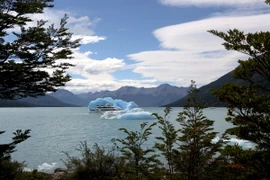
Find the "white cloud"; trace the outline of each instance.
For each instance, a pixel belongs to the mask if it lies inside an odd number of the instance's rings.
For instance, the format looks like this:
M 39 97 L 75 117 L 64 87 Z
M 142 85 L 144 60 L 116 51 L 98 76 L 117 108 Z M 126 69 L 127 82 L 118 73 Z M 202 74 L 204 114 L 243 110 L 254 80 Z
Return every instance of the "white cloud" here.
M 185 23 L 166 27 L 158 29 L 153 32 L 154 35 L 160 42 L 161 47 L 167 49 L 173 49 L 182 50 L 189 51 L 187 50 L 196 51 L 207 51 L 220 50 L 225 49 L 221 46 L 217 46 L 217 44 L 221 44 L 222 40 L 218 38 L 207 32 L 207 31 L 211 29 L 215 29 L 221 31 L 226 31 L 230 29 L 236 28 L 245 31 L 249 32 L 262 31 L 268 31 L 270 23 L 268 20 L 270 18 L 270 14 L 263 14 L 265 15 L 260 15 L 236 17 L 215 17 L 202 20 Z
M 46 8 L 45 10 L 44 8 L 44 13 L 38 14 L 31 14 L 31 19 L 35 20 L 34 21 L 33 23 L 41 19 L 49 22 L 47 23 L 49 24 L 53 24 L 57 27 L 59 26 L 60 22 L 60 21 L 64 16 L 66 13 L 68 16 L 67 25 L 71 32 L 72 32 L 75 34 L 88 35 L 90 36 L 95 34 L 95 33 L 92 29 L 98 21 L 97 19 L 90 20 L 90 18 L 86 16 L 77 17 L 73 16 L 73 14 L 69 12 L 58 10 L 50 9 Z
M 69 32 L 73 33 L 73 39 L 82 39 L 80 43 L 83 44 L 96 43 L 100 41 L 104 40 L 107 38 L 104 36 L 99 36 L 95 35 L 94 28 L 96 25 L 100 20 L 99 18 L 96 18 L 92 20 L 88 17 L 86 16 L 76 17 L 72 15 L 73 14 L 65 11 L 63 11 L 50 9 L 46 9 L 45 8 L 44 13 L 38 14 L 31 14 L 31 20 L 32 18 L 33 22 L 28 23 L 28 26 L 36 26 L 36 22 L 42 19 L 43 20 L 48 21 L 46 25 L 47 26 L 54 24 L 55 28 L 59 27 L 60 21 L 64 16 L 66 14 L 68 14 L 69 19 L 68 17 L 66 28 L 67 26 Z M 18 27 L 11 29 L 9 30 L 18 32 L 20 30 Z
M 89 51 L 81 54 L 78 50 L 74 52 L 74 59 L 68 60 L 61 60 L 61 62 L 68 62 L 77 66 L 75 66 L 68 69 L 67 72 L 73 76 L 71 81 L 67 83 L 64 88 L 69 90 L 75 93 L 87 92 L 91 91 L 92 92 L 104 90 L 115 90 L 123 86 L 147 87 L 153 87 L 157 80 L 153 79 L 133 80 L 128 79 L 118 80 L 113 77 L 110 73 L 120 70 L 130 68 L 124 62 L 124 60 L 115 58 L 107 58 L 102 60 L 98 60 L 88 57 L 94 53 Z
M 163 50 L 150 51 L 146 51 L 128 55 L 130 59 L 137 61 L 136 67 L 134 68 L 134 72 L 142 74 L 143 77 L 149 78 L 153 78 L 159 81 L 173 82 L 180 86 L 187 86 L 190 84 L 190 80 L 195 80 L 199 86 L 207 84 L 213 81 L 224 74 L 232 70 L 237 66 L 237 60 L 246 57 L 242 54 L 231 51 L 225 51 L 223 46 L 221 45 L 222 40 L 206 31 L 210 29 L 215 29 L 221 31 L 226 31 L 232 28 L 238 28 L 247 32 L 266 31 L 269 29 L 270 23 L 267 19 L 270 19 L 270 14 L 266 14 L 264 15 L 259 15 L 240 17 L 215 17 L 197 21 L 170 26 L 158 29 L 153 32 L 154 36 L 160 41 L 160 45 Z
M 71 81 L 67 83 L 65 88 L 74 92 L 82 92 L 95 91 L 106 90 L 110 89 L 114 90 L 124 85 L 123 83 L 117 81 L 110 73 L 123 69 L 126 65 L 122 59 L 112 58 L 107 58 L 102 60 L 98 60 L 88 57 L 94 53 L 89 51 L 82 53 L 78 50 L 73 53 L 74 58 L 70 60 L 62 60 L 58 63 L 64 62 L 68 62 L 76 66 L 70 67 L 67 71 L 67 73 L 71 74 L 73 77 Z M 79 78 L 75 77 L 79 75 Z
M 92 52 L 87 51 L 89 52 L 82 53 L 78 51 L 75 51 L 73 55 L 74 59 L 70 60 L 63 60 L 60 62 L 65 62 L 67 61 L 75 66 L 68 69 L 68 73 L 76 74 L 81 75 L 86 77 L 94 75 L 100 76 L 102 74 L 107 74 L 121 69 L 126 65 L 122 59 L 112 58 L 107 58 L 103 60 L 96 60 L 89 57 L 92 53 Z
M 86 65 L 83 70 L 87 73 L 96 75 L 113 72 L 118 70 L 125 66 L 125 64 L 122 60 L 114 58 L 107 58 L 107 59 L 100 61 L 93 61 L 93 62 Z
M 87 16 L 84 16 L 77 18 L 71 16 L 68 20 L 68 25 L 71 31 L 75 33 L 76 34 L 91 36 L 95 34 L 95 32 L 93 30 L 96 25 L 100 20 L 99 18 L 94 18 L 96 19 L 90 20 L 91 19 Z
M 224 51 L 218 54 L 218 58 L 215 52 L 209 52 L 207 55 L 203 54 L 193 54 L 194 52 L 170 51 L 164 51 L 150 51 L 133 54 L 129 55 L 130 58 L 136 60 L 140 60 L 137 66 L 134 70 L 134 72 L 142 74 L 146 78 L 154 78 L 159 81 L 168 82 L 174 83 L 179 86 L 190 86 L 190 80 L 195 80 L 198 85 L 203 85 L 209 83 L 217 78 L 233 69 L 237 64 L 236 60 L 240 57 L 238 53 L 229 53 Z
M 123 86 L 146 87 L 144 88 L 154 87 L 156 86 L 152 84 L 157 82 L 157 81 L 153 79 L 139 80 L 133 80 L 127 79 L 119 81 L 115 79 L 114 79 L 110 76 L 104 74 L 100 76 L 94 76 L 86 78 L 88 79 L 73 78 L 72 81 L 68 82 L 65 87 L 65 89 L 69 90 L 75 93 L 90 92 L 88 91 L 94 92 L 104 90 L 114 90 L 118 89 Z
M 90 78 L 86 79 L 74 78 L 69 82 L 68 82 L 64 88 L 75 93 L 77 93 L 90 92 L 88 91 L 94 92 L 104 90 L 114 90 L 121 87 L 115 80 L 110 77 L 107 76 L 107 77 L 103 75 L 104 76 L 100 76 L 92 77 L 93 79 Z
M 106 37 L 102 36 L 94 36 L 78 35 L 74 35 L 73 34 L 72 39 L 81 39 L 80 43 L 83 44 L 97 43 L 98 42 L 104 40 L 106 40 Z
M 159 2 L 165 5 L 172 6 L 251 6 L 260 6 L 264 5 L 264 1 L 262 0 L 159 0 Z

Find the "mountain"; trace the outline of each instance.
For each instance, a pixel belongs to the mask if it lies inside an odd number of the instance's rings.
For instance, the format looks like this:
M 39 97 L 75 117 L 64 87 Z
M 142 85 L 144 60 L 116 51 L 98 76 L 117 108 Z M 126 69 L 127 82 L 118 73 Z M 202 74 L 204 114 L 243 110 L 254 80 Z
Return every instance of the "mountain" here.
M 0 107 L 32 107 L 35 105 L 24 102 L 21 102 L 16 100 L 12 100 L 0 99 Z
M 138 88 L 130 86 L 124 86 L 115 91 L 103 91 L 92 93 L 92 92 L 75 95 L 69 91 L 65 90 L 61 90 L 51 94 L 50 95 L 66 103 L 79 105 L 84 106 L 88 106 L 89 102 L 98 98 L 108 97 L 112 97 L 114 99 L 120 99 L 126 101 L 133 101 L 141 107 L 160 106 L 175 101 L 175 100 L 185 96 L 187 93 L 189 88 L 185 87 L 180 87 L 172 86 L 168 84 L 164 84 L 154 88 Z
M 126 101 L 133 101 L 141 107 L 155 107 L 164 105 L 173 102 L 178 99 L 186 96 L 189 89 L 188 87 L 180 87 L 172 86 L 168 84 L 163 84 L 159 86 L 154 88 L 138 88 L 130 86 L 126 86 L 122 87 L 115 91 L 103 91 L 92 93 L 75 94 L 67 90 L 62 89 L 58 89 L 56 92 L 45 95 L 47 96 L 42 96 L 35 98 L 30 97 L 18 100 L 0 100 L 0 107 L 59 107 L 82 106 L 88 106 L 89 102 L 98 98 L 108 97 L 112 97 L 114 99 L 120 99 Z
M 73 104 L 77 106 L 87 106 L 89 102 L 86 98 L 82 97 L 82 98 L 78 96 L 67 90 L 63 89 L 58 89 L 56 92 L 52 93 L 50 93 L 50 97 L 51 96 L 65 103 L 69 104 Z
M 44 95 L 46 96 L 40 96 L 36 98 L 30 97 L 28 97 L 23 99 L 17 100 L 24 103 L 32 104 L 36 107 L 72 107 L 76 105 L 65 103 L 56 98 L 53 97 L 49 95 Z
M 233 71 L 230 72 L 224 75 L 215 81 L 214 81 L 207 85 L 203 86 L 200 89 L 199 87 L 199 92 L 196 93 L 196 97 L 199 97 L 199 100 L 201 100 L 205 102 L 207 102 L 209 107 L 222 107 L 226 106 L 226 103 L 222 102 L 221 102 L 214 96 L 210 93 L 210 90 L 213 89 L 217 89 L 221 88 L 224 83 L 226 83 L 230 82 L 238 84 L 242 84 L 246 83 L 246 82 L 240 79 L 234 79 L 232 76 Z M 260 83 L 262 86 L 270 88 L 269 87 L 269 81 L 265 79 L 257 74 L 255 74 L 252 78 L 252 80 L 256 83 Z M 187 96 L 184 97 L 172 103 L 170 103 L 164 106 L 173 107 L 183 107 L 186 103 L 187 105 Z
M 36 98 L 30 97 L 25 98 L 17 100 L 0 100 L 0 107 L 71 107 L 76 105 L 74 105 L 65 103 L 49 95 L 44 95 L 46 96 L 40 96 Z

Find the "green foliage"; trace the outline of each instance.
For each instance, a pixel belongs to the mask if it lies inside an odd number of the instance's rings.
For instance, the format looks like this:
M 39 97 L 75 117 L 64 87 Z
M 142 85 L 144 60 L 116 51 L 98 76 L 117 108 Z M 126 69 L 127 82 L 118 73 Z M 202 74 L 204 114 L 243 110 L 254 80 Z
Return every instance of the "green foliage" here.
M 230 148 L 230 154 L 233 164 L 241 154 L 241 159 L 249 159 L 249 161 L 255 163 L 249 164 L 247 161 L 241 162 L 246 174 L 256 172 L 259 166 L 260 171 L 255 174 L 260 177 L 254 179 L 270 179 L 270 175 L 269 171 L 270 167 L 269 163 L 270 159 L 270 88 L 270 32 L 265 32 L 245 33 L 236 29 L 233 30 L 230 30 L 226 33 L 213 30 L 209 31 L 211 33 L 221 38 L 226 42 L 222 43 L 227 50 L 234 50 L 245 54 L 250 57 L 246 60 L 239 60 L 239 65 L 235 70 L 233 77 L 241 79 L 245 81 L 245 84 L 239 84 L 229 83 L 222 86 L 223 87 L 212 92 L 213 94 L 222 101 L 227 103 L 228 111 L 228 116 L 226 120 L 232 123 L 234 127 L 227 130 L 229 134 L 237 136 L 238 138 L 247 140 L 255 143 L 256 149 L 251 156 L 247 151 L 240 151 L 236 148 Z M 269 4 L 270 1 L 264 1 Z M 239 155 L 235 152 L 240 152 L 240 155 Z
M 152 114 L 157 118 L 159 127 L 162 131 L 162 136 L 155 138 L 160 142 L 155 143 L 155 146 L 161 153 L 165 158 L 167 160 L 168 170 L 167 168 L 168 175 L 172 180 L 175 174 L 174 166 L 173 162 L 174 158 L 175 147 L 177 140 L 179 130 L 175 130 L 175 128 L 173 124 L 168 121 L 169 117 L 168 117 L 172 109 L 173 108 L 167 107 L 166 107 L 164 111 L 165 115 L 164 118 L 155 113 Z
M 39 95 L 43 95 L 48 91 L 55 91 L 56 87 L 65 85 L 66 82 L 70 80 L 70 76 L 66 74 L 66 69 L 73 65 L 69 63 L 61 63 L 56 60 L 63 59 L 68 59 L 72 58 L 72 49 L 79 47 L 79 40 L 72 40 L 72 35 L 66 27 L 68 17 L 64 16 L 60 23 L 59 28 L 55 28 L 54 25 L 47 26 L 47 22 L 43 20 L 38 20 L 35 26 L 27 26 L 27 23 L 32 22 L 31 14 L 42 13 L 45 8 L 54 7 L 49 3 L 54 1 L 52 0 L 21 0 L 12 1 L 8 0 L 2 0 L 0 4 L 0 58 L 0 99 L 17 99 L 29 96 L 35 97 Z M 7 41 L 8 37 L 12 37 L 13 41 Z M 45 69 L 48 69 L 53 72 L 51 74 Z M 15 31 L 10 34 L 10 29 Z
M 237 179 L 246 180 L 251 179 L 249 180 L 258 179 L 264 179 L 265 175 L 264 173 L 265 173 L 260 166 L 263 161 L 267 163 L 262 155 L 259 151 L 252 149 L 243 149 L 241 146 L 237 145 L 228 145 L 221 151 L 221 155 L 223 162 L 223 166 L 219 165 L 221 167 L 220 172 L 223 172 L 223 177 L 225 173 L 226 174 L 225 178 L 230 179 Z
M 155 152 L 154 148 L 145 148 L 144 145 L 145 143 L 148 139 L 151 134 L 152 127 L 156 125 L 156 123 L 150 124 L 152 125 L 147 126 L 147 123 L 143 123 L 142 122 L 140 131 L 128 131 L 128 130 L 124 128 L 120 128 L 119 130 L 123 132 L 127 135 L 124 139 L 114 139 L 112 140 L 115 144 L 122 154 L 122 158 L 126 161 L 128 169 L 127 170 L 125 174 L 125 176 L 129 179 L 156 179 L 154 171 L 158 168 L 158 166 L 160 163 L 158 159 L 157 160 L 158 155 L 154 154 Z M 120 146 L 117 145 L 117 143 L 120 143 Z
M 24 165 L 22 163 L 16 162 L 12 162 L 9 160 L 0 160 L 0 179 L 3 180 L 13 180 L 17 177 L 21 177 L 19 176 L 23 173 L 22 172 Z
M 30 172 L 25 172 L 25 171 L 21 173 L 17 176 L 16 176 L 15 180 L 52 180 L 52 178 L 50 174 L 46 174 L 41 172 L 36 171 L 38 170 L 34 170 Z
M 190 180 L 209 179 L 219 179 L 218 175 L 220 174 L 219 167 L 221 162 L 225 164 L 225 161 L 221 161 L 219 155 L 222 148 L 225 143 L 226 135 L 221 135 L 221 139 L 217 140 L 216 139 L 218 133 L 213 131 L 213 125 L 214 121 L 207 119 L 203 114 L 203 110 L 205 107 L 205 103 L 198 101 L 198 97 L 196 97 L 197 89 L 194 80 L 191 83 L 191 89 L 187 99 L 187 103 L 182 112 L 179 113 L 176 121 L 179 122 L 179 129 L 175 129 L 175 127 L 169 120 L 169 115 L 171 111 L 169 107 L 164 110 L 165 116 L 161 118 L 158 114 L 154 114 L 158 121 L 158 125 L 162 132 L 162 136 L 156 138 L 158 141 L 155 146 L 161 153 L 167 161 L 164 166 L 168 166 L 167 173 L 163 175 L 163 178 L 168 179 L 186 179 Z
M 26 130 L 23 132 L 20 130 L 18 130 L 12 134 L 14 134 L 14 137 L 11 139 L 14 140 L 10 143 L 6 144 L 0 144 L 0 161 L 5 160 L 10 160 L 11 157 L 10 156 L 11 153 L 15 152 L 16 145 L 24 141 L 30 137 L 29 135 L 30 131 L 31 130 Z M 0 134 L 4 133 L 4 131 L 0 131 Z
M 78 180 L 83 180 L 94 179 L 98 180 L 115 179 L 120 179 L 124 171 L 123 169 L 125 166 L 124 162 L 116 155 L 114 149 L 106 151 L 103 147 L 99 147 L 96 143 L 93 147 L 92 150 L 88 147 L 86 142 L 81 142 L 81 146 L 77 149 L 80 153 L 82 157 L 72 157 L 67 153 L 65 153 L 68 159 L 64 162 L 68 170 L 67 179 Z
M 177 170 L 180 172 L 180 176 L 184 179 L 194 180 L 203 179 L 209 179 L 211 176 L 211 171 L 214 171 L 216 167 L 214 165 L 217 157 L 217 153 L 220 151 L 223 144 L 224 135 L 216 142 L 212 142 L 216 137 L 218 133 L 213 131 L 213 125 L 214 121 L 208 119 L 203 115 L 204 103 L 199 103 L 195 100 L 195 96 L 194 94 L 197 90 L 193 82 L 191 91 L 190 91 L 188 99 L 188 104 L 184 108 L 183 112 L 179 113 L 177 121 L 180 123 L 181 127 L 178 131 L 182 134 L 178 137 L 179 144 L 178 148 L 175 154 L 174 162 Z
M 51 175 L 39 172 L 36 170 L 29 172 L 23 171 L 23 170 L 26 164 L 15 161 L 7 160 L 1 160 L 0 163 L 0 179 L 3 180 L 52 180 Z
M 23 167 L 24 167 L 22 163 L 17 162 L 13 162 L 12 163 L 10 154 L 16 151 L 15 149 L 17 144 L 18 144 L 24 141 L 30 137 L 29 135 L 30 131 L 31 130 L 26 130 L 23 132 L 20 130 L 18 130 L 12 134 L 14 134 L 14 137 L 11 139 L 14 140 L 10 143 L 6 144 L 0 144 L 0 179 L 7 179 L 11 180 L 15 178 L 18 174 L 22 172 Z M 4 132 L 5 131 L 0 131 L 0 134 L 3 134 Z
M 1 0 L 0 5 L 0 99 L 18 99 L 29 96 L 35 97 L 39 95 L 43 95 L 49 91 L 55 91 L 56 87 L 65 85 L 66 82 L 70 80 L 70 76 L 66 74 L 66 69 L 73 65 L 69 63 L 62 63 L 57 60 L 62 59 L 68 59 L 72 58 L 72 49 L 79 47 L 79 40 L 72 40 L 72 35 L 66 27 L 68 17 L 65 15 L 61 21 L 59 27 L 55 29 L 54 25 L 47 25 L 47 21 L 41 20 L 37 21 L 35 25 L 29 27 L 29 23 L 35 23 L 32 18 L 35 13 L 43 13 L 44 8 L 51 8 L 53 0 Z M 14 133 L 13 142 L 6 144 L 0 144 L 0 179 L 26 179 L 42 179 L 39 173 L 35 174 L 40 177 L 36 178 L 34 174 L 24 174 L 17 175 L 21 171 L 22 164 L 11 161 L 10 154 L 15 151 L 15 146 L 30 137 L 29 134 L 30 130 L 23 131 L 18 130 Z M 0 131 L 1 135 L 5 131 Z M 28 176 L 24 178 L 24 175 Z

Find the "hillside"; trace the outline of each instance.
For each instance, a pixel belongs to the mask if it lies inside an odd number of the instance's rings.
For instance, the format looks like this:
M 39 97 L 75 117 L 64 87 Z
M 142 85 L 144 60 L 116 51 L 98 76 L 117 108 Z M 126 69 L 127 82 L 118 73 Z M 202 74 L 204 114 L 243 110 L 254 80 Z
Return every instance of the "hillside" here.
M 239 84 L 247 83 L 246 82 L 240 79 L 234 79 L 232 76 L 233 71 L 231 71 L 223 76 L 207 85 L 203 86 L 200 88 L 198 93 L 196 93 L 196 96 L 200 98 L 198 99 L 201 100 L 205 102 L 207 102 L 209 107 L 223 107 L 227 105 L 223 102 L 220 102 L 216 97 L 211 94 L 210 90 L 212 89 L 216 89 L 221 88 L 221 86 L 225 83 L 231 82 Z M 184 97 L 172 103 L 170 103 L 164 106 L 175 107 L 183 107 L 187 102 L 187 96 Z M 260 76 L 258 75 L 254 75 L 252 78 L 252 79 L 255 83 L 259 83 L 264 86 L 270 86 L 267 81 Z
M 48 95 L 44 96 L 40 96 L 36 98 L 30 97 L 25 98 L 18 100 L 0 100 L 0 107 L 71 107 L 76 105 L 74 105 L 65 103 L 55 98 Z
M 50 96 L 51 96 L 63 102 L 68 104 L 72 104 L 78 106 L 87 106 L 89 102 L 87 99 L 79 97 L 80 96 L 76 95 L 69 91 L 64 89 L 59 89 L 55 92 L 50 94 Z

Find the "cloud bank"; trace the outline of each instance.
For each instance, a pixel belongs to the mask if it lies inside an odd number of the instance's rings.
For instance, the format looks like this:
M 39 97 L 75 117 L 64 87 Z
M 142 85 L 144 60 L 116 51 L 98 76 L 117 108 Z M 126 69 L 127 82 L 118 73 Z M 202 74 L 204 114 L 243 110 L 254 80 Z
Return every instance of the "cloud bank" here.
M 195 80 L 199 86 L 204 85 L 213 81 L 231 70 L 238 65 L 236 60 L 246 58 L 243 54 L 231 51 L 225 51 L 221 39 L 207 32 L 207 30 L 213 29 L 221 31 L 226 31 L 230 29 L 237 28 L 246 32 L 266 31 L 269 29 L 270 23 L 268 19 L 270 19 L 270 14 L 261 14 L 263 15 L 242 16 L 232 17 L 234 16 L 213 17 L 206 19 L 185 23 L 164 27 L 156 30 L 152 33 L 160 43 L 161 50 L 151 51 L 145 51 L 128 55 L 129 58 L 137 62 L 134 72 L 142 74 L 145 78 L 154 78 L 158 81 L 164 81 L 174 83 L 180 86 L 187 86 L 190 84 L 190 80 Z

